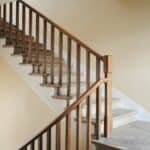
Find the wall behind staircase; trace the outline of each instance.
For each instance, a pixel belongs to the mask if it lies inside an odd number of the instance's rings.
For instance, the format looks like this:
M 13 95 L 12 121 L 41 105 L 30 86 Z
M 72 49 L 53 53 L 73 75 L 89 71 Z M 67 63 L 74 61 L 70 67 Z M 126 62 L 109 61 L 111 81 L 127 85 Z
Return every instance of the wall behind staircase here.
M 34 94 L 31 89 L 27 86 L 25 82 L 20 79 L 19 75 L 13 71 L 3 58 L 0 57 L 0 111 L 0 116 L 1 120 L 0 127 L 1 125 L 0 132 L 0 149 L 3 150 L 17 150 L 23 144 L 41 130 L 45 126 L 49 123 L 53 114 L 47 105 L 41 101 L 39 97 Z
M 53 0 L 45 0 L 44 3 L 40 0 L 25 0 L 30 3 L 52 19 L 79 37 L 84 41 L 96 49 L 105 54 L 113 54 L 113 85 L 120 90 L 140 104 L 150 111 L 150 91 L 149 93 L 150 85 L 150 43 L 149 45 L 150 39 L 150 0 L 63 0 L 59 1 Z

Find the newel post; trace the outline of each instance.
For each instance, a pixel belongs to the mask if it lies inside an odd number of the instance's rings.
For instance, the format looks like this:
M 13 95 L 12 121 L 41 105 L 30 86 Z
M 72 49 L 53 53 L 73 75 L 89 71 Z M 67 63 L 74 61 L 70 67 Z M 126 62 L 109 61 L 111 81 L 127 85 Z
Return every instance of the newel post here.
M 112 132 L 112 56 L 110 56 L 106 55 L 108 56 L 104 56 L 104 70 L 105 78 L 110 79 L 106 84 L 105 82 L 105 106 L 104 121 L 104 137 L 110 137 Z

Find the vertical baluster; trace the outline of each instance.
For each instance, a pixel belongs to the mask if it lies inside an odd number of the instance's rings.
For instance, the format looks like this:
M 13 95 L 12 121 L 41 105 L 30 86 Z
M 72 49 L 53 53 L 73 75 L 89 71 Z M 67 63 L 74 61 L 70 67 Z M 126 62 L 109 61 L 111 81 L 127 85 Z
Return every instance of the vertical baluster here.
M 46 74 L 46 60 L 47 62 L 46 57 L 47 59 L 46 55 L 47 51 L 46 53 L 47 43 L 47 22 L 48 21 L 44 20 L 44 36 L 43 34 L 44 38 L 44 69 L 43 73 Z
M 6 21 L 6 10 L 7 12 L 6 8 L 6 4 L 4 4 L 3 7 L 3 17 L 5 23 Z
M 87 150 L 91 150 L 91 102 L 90 97 L 88 97 L 87 102 Z
M 47 134 L 47 144 L 46 148 L 48 148 L 45 150 L 51 150 L 51 129 L 52 128 L 48 129 Z
M 29 46 L 28 55 L 27 53 L 28 57 L 28 62 L 31 62 L 32 60 L 32 55 L 31 57 L 32 53 L 32 29 L 33 31 L 32 27 L 33 19 L 32 15 L 32 11 L 33 10 L 29 9 L 29 38 L 30 36 Z
M 3 21 L 2 20 L 2 6 L 0 4 L 0 21 Z M 0 38 L 2 35 L 2 29 L 0 29 Z M 0 27 L 2 27 L 2 23 L 0 22 Z
M 11 39 L 12 29 L 12 23 L 13 11 L 12 2 L 10 2 L 10 6 L 9 15 L 9 42 L 12 43 L 12 37 Z
M 77 150 L 81 150 L 81 137 L 80 139 L 81 135 L 81 109 L 79 105 L 77 108 L 77 124 L 76 131 L 77 129 L 76 134 L 77 132 L 76 139 L 76 143 L 77 147 L 76 148 Z
M 22 42 L 22 46 L 21 47 L 24 54 L 24 56 L 23 63 L 27 63 L 27 55 L 25 47 L 26 43 L 25 45 L 25 37 L 26 23 L 26 11 L 25 13 L 26 10 L 25 5 L 22 5 L 22 40 L 21 38 Z
M 5 22 L 3 22 L 4 34 L 3 32 L 4 36 L 6 36 L 6 14 L 7 16 L 6 11 L 7 11 L 6 8 L 6 4 L 4 4 L 3 7 L 3 21 Z
M 54 84 L 54 50 L 55 36 L 55 30 L 54 25 L 51 25 L 51 49 L 52 53 L 51 58 L 51 73 L 50 71 L 51 79 L 51 84 Z
M 19 1 L 16 1 L 16 46 L 18 44 L 18 40 L 19 30 Z
M 90 61 L 91 56 L 90 58 L 90 53 L 88 50 L 86 53 L 86 89 L 88 90 L 90 86 L 90 68 L 91 70 Z
M 77 55 L 76 62 L 77 62 L 76 66 L 76 70 L 77 84 L 77 99 L 80 95 L 80 68 L 81 70 L 80 65 L 81 61 L 80 63 L 81 59 L 81 56 L 80 58 L 81 54 L 81 48 L 79 44 L 77 44 Z
M 61 85 L 62 85 L 62 77 L 63 73 L 62 75 L 63 68 L 62 70 L 63 67 L 62 65 L 63 57 L 63 32 L 59 32 L 59 57 L 60 61 L 59 68 L 59 75 L 58 84 Z M 57 95 L 61 94 L 60 93 L 60 88 L 57 88 Z
M 38 140 L 38 150 L 43 150 L 43 139 L 42 135 L 41 135 Z
M 104 59 L 104 68 L 105 78 L 107 78 L 111 80 L 109 81 L 106 83 L 105 84 L 105 107 L 104 122 L 104 135 L 105 137 L 109 137 L 111 136 L 112 128 L 112 92 L 111 94 L 112 90 L 111 79 L 112 79 L 112 57 L 110 56 L 105 56 Z
M 26 147 L 22 150 L 27 150 L 27 145 Z
M 61 122 L 60 122 L 56 124 L 56 150 L 61 150 Z
M 65 150 L 71 150 L 71 114 L 68 114 L 66 117 L 66 132 L 65 145 Z
M 35 145 L 34 140 L 31 144 L 31 150 L 35 150 Z
M 39 43 L 39 33 L 40 25 L 39 20 L 39 16 L 40 15 L 36 14 L 36 43 Z M 36 47 L 36 63 L 39 63 L 39 48 L 37 44 Z
M 91 96 L 87 97 L 87 150 L 90 150 L 91 148 L 91 104 L 90 97 Z M 90 63 L 90 52 L 87 51 L 86 56 L 86 85 L 87 91 L 89 89 L 90 85 L 90 72 L 91 68 Z
M 67 67 L 68 65 L 67 69 L 68 73 L 67 71 L 67 81 L 68 79 L 67 84 L 67 95 L 68 97 L 71 96 L 71 49 L 72 47 L 71 38 L 68 37 L 67 45 L 68 43 L 67 50 L 68 48 L 67 55 Z M 67 105 L 69 105 L 69 101 L 67 101 Z
M 100 135 L 101 123 L 101 94 L 100 90 L 101 90 L 99 86 L 96 90 L 96 122 L 95 129 L 96 139 L 99 139 Z M 96 57 L 96 81 L 100 80 L 100 58 L 98 57 Z
M 1 13 L 2 9 L 1 4 L 0 6 L 0 20 L 2 17 L 2 11 Z
M 77 44 L 77 53 L 76 57 L 77 55 L 76 60 L 77 64 L 76 65 L 76 70 L 77 74 L 76 72 L 77 80 L 77 98 L 79 98 L 80 94 L 80 70 L 81 56 L 80 58 L 81 54 L 81 48 L 79 44 Z M 79 105 L 77 108 L 77 140 L 76 138 L 77 146 L 77 150 L 80 150 L 80 145 L 81 147 L 80 143 L 80 139 L 81 125 L 81 109 Z

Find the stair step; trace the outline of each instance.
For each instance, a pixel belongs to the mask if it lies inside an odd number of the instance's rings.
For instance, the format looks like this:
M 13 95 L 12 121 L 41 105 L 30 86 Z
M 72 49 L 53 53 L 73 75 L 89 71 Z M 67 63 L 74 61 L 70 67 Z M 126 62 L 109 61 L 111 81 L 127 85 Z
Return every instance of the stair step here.
M 46 84 L 42 83 L 41 86 L 44 87 L 57 87 L 62 88 L 60 87 L 64 88 L 62 87 L 67 87 L 68 85 L 68 83 L 56 84 L 55 85 L 56 86 L 53 86 L 53 84 L 48 83 Z M 76 82 L 71 82 L 71 87 L 76 87 Z M 84 82 L 79 83 L 81 84 L 81 87 L 83 85 L 84 87 L 86 83 Z
M 46 73 L 40 72 L 33 72 L 29 73 L 30 75 L 35 76 L 45 76 L 45 75 L 50 77 L 51 75 L 52 74 L 47 71 Z M 56 77 L 57 76 L 58 78 L 59 74 L 59 70 L 54 70 L 54 77 Z M 68 74 L 68 72 L 64 70 L 62 73 L 63 73 L 63 76 L 67 76 Z M 19 65 L 31 65 L 29 64 L 19 63 L 21 64 Z M 71 76 L 75 76 L 76 74 L 72 72 L 71 75 Z
M 13 53 L 10 55 L 15 57 L 16 56 L 22 56 L 24 54 L 22 53 L 17 53 L 19 54 L 15 53 L 17 54 Z
M 8 38 L 10 37 L 10 31 L 6 30 L 5 31 L 5 37 Z M 11 32 L 11 36 L 15 38 L 16 36 L 16 30 L 12 30 Z M 18 34 L 18 38 L 21 38 L 23 34 L 23 32 L 22 31 L 18 31 L 17 34 Z M 3 31 L 3 30 L 2 29 L 2 31 Z
M 13 44 L 6 44 L 2 46 L 4 47 L 14 47 L 16 49 L 24 47 L 21 45 L 23 44 L 18 43 L 20 44 L 17 44 L 16 46 Z M 37 47 L 40 49 L 44 49 L 43 46 L 43 44 L 39 43 L 35 43 L 35 41 L 32 45 L 32 49 L 33 48 L 37 49 Z M 25 44 L 24 46 L 25 50 L 27 48 L 29 48 L 29 44 Z
M 35 63 L 36 59 L 35 60 L 31 60 L 31 61 L 32 62 L 28 63 L 24 62 L 26 63 L 22 62 L 19 64 L 24 65 L 36 65 L 34 66 L 39 65 L 44 65 L 45 61 L 44 63 L 44 60 L 39 60 L 39 62 L 37 63 Z M 60 64 L 60 60 L 56 58 L 56 60 L 55 58 L 53 64 L 54 62 L 54 66 L 56 64 Z M 51 58 L 50 60 L 48 60 L 47 59 L 46 64 L 48 64 L 50 65 L 52 62 Z M 49 73 L 50 72 L 50 68 L 46 67 L 46 72 Z M 57 70 L 56 70 L 54 67 L 54 73 L 55 71 L 57 75 L 59 73 L 57 68 Z M 47 66 L 49 65 L 45 65 Z M 43 70 L 42 68 L 41 70 Z M 41 75 L 41 72 L 40 73 Z
M 26 46 L 30 46 L 30 44 L 31 40 L 33 44 L 34 43 L 37 41 L 33 41 L 35 40 L 30 38 L 31 37 L 25 37 L 25 35 L 23 40 L 22 37 L 18 37 L 17 41 L 16 38 L 11 40 L 10 39 L 6 39 L 6 44 L 11 42 L 13 44 L 11 45 L 16 45 L 16 41 L 20 44 L 18 45 L 23 44 L 24 44 L 24 46 L 28 47 Z
M 135 121 L 136 120 L 136 116 L 137 112 L 134 110 L 125 109 L 121 108 L 123 109 L 115 109 L 112 111 L 113 123 L 113 128 L 116 128 L 121 126 L 126 125 L 130 123 Z M 82 118 L 82 122 L 85 123 L 87 123 L 86 117 L 84 115 Z M 96 123 L 95 116 L 92 116 L 92 121 L 93 125 Z M 102 123 L 104 120 L 104 115 L 102 118 Z
M 4 30 L 5 29 L 5 31 L 9 32 L 10 30 L 10 26 L 6 24 L 5 23 L 5 28 L 1 25 L 0 28 L 0 30 Z M 15 26 L 11 26 L 11 30 L 12 32 L 17 30 Z
M 44 72 L 44 65 L 40 66 L 42 65 L 38 66 L 39 65 L 33 65 L 33 68 L 34 72 L 38 72 L 39 70 L 40 73 Z M 59 63 L 55 63 L 54 66 L 55 69 L 54 70 L 55 73 L 59 74 L 60 68 L 59 67 Z M 50 64 L 46 64 L 46 74 L 47 72 L 50 76 L 51 69 L 51 65 Z M 67 73 L 68 67 L 67 69 L 67 65 L 66 67 L 64 63 L 62 66 L 62 73 Z
M 25 43 L 28 42 L 29 43 L 31 41 L 35 42 L 34 39 L 35 38 L 31 38 L 27 36 L 26 37 L 25 35 L 23 40 L 21 36 L 18 36 L 18 40 L 17 38 L 18 42 L 22 42 L 20 43 L 25 42 Z M 10 36 L 6 37 L 6 43 L 9 43 L 11 41 L 12 44 L 15 44 L 16 42 L 16 37 L 12 36 L 14 37 L 9 38 L 9 37 Z
M 17 34 L 17 39 L 21 41 L 24 39 L 25 40 L 30 40 L 28 41 L 33 40 L 34 40 L 34 37 L 30 37 L 29 35 L 23 35 L 20 31 L 18 36 Z M 11 34 L 11 38 L 9 34 L 8 37 L 6 34 L 6 40 L 11 40 L 9 39 L 16 41 L 16 32 L 15 34 Z
M 76 79 L 76 75 L 74 75 L 72 76 L 71 87 L 71 95 L 72 97 L 76 97 L 77 89 Z M 62 94 L 66 92 L 68 83 L 67 81 L 67 77 L 65 81 L 65 78 L 64 78 L 62 86 L 60 89 L 59 93 Z M 82 93 L 86 91 L 87 90 L 86 86 L 86 82 L 84 80 L 84 78 L 83 78 L 80 83 L 80 93 Z M 101 87 L 101 96 L 104 97 L 104 89 L 105 88 Z M 94 92 L 91 96 L 92 99 L 95 99 L 95 94 Z M 91 82 L 91 86 L 93 83 L 94 82 Z
M 43 57 L 43 60 L 40 56 L 38 60 L 38 65 L 41 64 L 39 65 L 44 65 L 45 61 Z M 52 63 L 52 59 L 50 58 L 45 60 L 47 61 L 46 62 L 47 66 L 49 65 L 49 67 Z M 54 58 L 54 64 L 60 64 L 61 62 L 59 58 Z M 35 60 L 37 59 L 33 59 L 33 63 Z
M 68 73 L 67 72 L 63 72 L 62 79 L 63 83 L 67 83 L 68 81 Z M 55 83 L 58 83 L 59 79 L 59 73 L 55 73 L 54 75 L 54 79 Z M 71 82 L 76 82 L 76 73 L 71 73 Z M 49 73 L 47 77 L 43 76 L 42 77 L 44 81 L 46 77 L 47 79 L 47 83 L 51 83 L 51 76 Z M 65 85 L 64 87 L 60 88 L 61 94 L 63 94 L 66 89 Z M 84 82 L 86 80 L 83 78 L 81 78 L 81 82 Z M 73 86 L 71 87 L 75 89 L 77 87 Z
M 45 51 L 43 47 L 38 47 L 38 48 L 34 46 L 32 48 L 31 46 L 31 51 L 34 57 L 36 54 L 37 50 L 40 51 L 42 51 L 44 54 L 44 50 Z M 20 47 L 15 47 L 17 46 L 14 47 L 15 51 L 21 51 L 23 49 Z M 24 50 L 27 51 L 29 50 L 29 47 L 25 47 Z M 51 52 L 51 50 L 47 49 L 45 50 Z
M 37 56 L 37 52 L 39 53 L 39 57 L 42 58 L 44 58 L 46 54 L 46 57 L 51 57 L 52 55 L 52 51 L 47 49 L 46 50 L 42 49 L 38 49 L 38 51 L 33 51 L 31 51 L 32 58 L 38 57 Z
M 34 76 L 48 76 L 50 74 L 46 73 L 35 73 L 31 72 L 30 74 L 29 72 L 29 75 Z
M 121 100 L 118 98 L 116 98 L 112 97 L 112 109 L 114 110 L 120 108 L 122 103 L 121 104 Z M 96 112 L 96 103 L 95 98 L 90 98 L 94 100 L 91 101 L 91 104 L 92 116 L 95 116 Z M 83 103 L 82 106 L 82 115 L 85 116 L 86 116 L 86 111 L 87 107 L 86 103 Z M 101 111 L 103 114 L 104 110 L 105 102 L 104 96 L 101 100 Z
M 44 87 L 48 87 L 59 88 L 63 86 L 59 84 L 54 83 L 56 84 L 47 83 L 47 84 L 42 83 L 41 85 L 40 83 L 40 86 Z
M 31 62 L 29 63 L 20 63 L 23 65 L 28 65 L 41 66 L 41 65 L 44 66 L 45 64 L 45 60 L 40 58 L 39 56 L 38 63 L 36 63 L 36 59 L 31 59 Z M 52 59 L 48 58 L 50 59 L 46 59 L 46 68 L 47 72 L 50 72 L 50 67 L 49 67 L 52 63 Z M 55 65 L 56 64 L 60 64 L 61 63 L 59 58 L 54 58 L 54 60 L 53 64 Z M 54 72 L 56 70 L 54 67 Z M 41 70 L 43 70 L 42 67 Z M 27 56 L 26 59 L 28 58 Z M 62 62 L 63 64 L 63 59 Z M 49 65 L 49 66 L 48 67 L 48 65 Z
M 44 45 L 41 43 L 32 42 L 32 48 L 37 48 L 44 49 Z M 20 48 L 24 47 L 25 48 L 29 48 L 29 44 L 24 45 L 20 43 L 19 43 L 14 47 L 16 48 Z
M 43 76 L 44 76 L 43 73 L 44 72 L 31 72 L 30 75 Z M 57 69 L 54 69 L 54 78 L 58 77 L 57 78 L 58 81 L 59 73 L 59 69 L 55 70 Z M 63 77 L 68 76 L 68 71 L 66 70 L 64 70 L 62 71 Z M 49 78 L 51 75 L 51 71 L 49 70 L 46 71 L 47 78 Z M 76 74 L 77 73 L 72 72 L 71 71 L 71 76 L 74 76 L 75 78 Z M 19 64 L 24 65 L 29 65 L 31 64 L 21 63 Z M 57 60 L 55 63 L 56 64 L 58 64 Z
M 109 138 L 105 138 L 101 137 L 100 140 L 92 140 L 92 143 L 95 144 L 97 149 L 112 150 L 130 150 L 122 146 L 118 146 L 118 144 L 111 143 L 110 138 L 108 139 Z
M 53 96 L 52 97 L 52 98 L 60 100 L 67 100 L 67 101 L 72 99 L 72 96 L 61 95 L 57 96 L 59 95 L 55 95 Z
M 3 45 L 3 48 L 14 48 L 14 45 L 10 44 L 7 44 Z
M 40 48 L 39 50 L 38 48 L 39 56 L 40 57 L 42 57 L 40 58 L 44 57 L 45 52 L 43 51 L 46 51 L 46 57 L 50 57 L 52 53 L 51 50 L 47 50 L 49 49 L 45 50 Z M 30 56 L 31 54 L 32 56 L 30 57 L 34 58 L 37 57 L 37 52 L 36 48 L 32 48 Z M 21 51 L 23 50 L 20 48 L 21 49 L 15 48 L 14 49 L 15 52 L 13 52 L 17 55 L 18 54 L 19 56 L 21 52 L 22 53 Z M 28 48 L 23 49 L 26 51 L 27 51 L 30 49 Z M 9 46 L 14 47 L 12 45 Z

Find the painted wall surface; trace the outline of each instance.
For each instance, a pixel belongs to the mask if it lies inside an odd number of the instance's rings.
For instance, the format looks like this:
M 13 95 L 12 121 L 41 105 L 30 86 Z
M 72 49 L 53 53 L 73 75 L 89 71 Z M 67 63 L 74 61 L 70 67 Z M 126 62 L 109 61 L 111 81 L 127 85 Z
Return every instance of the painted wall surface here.
M 14 0 L 0 0 L 0 3 L 5 3 L 13 1 L 16 1 Z
M 59 1 L 55 0 L 45 0 L 44 3 L 40 0 L 25 0 L 55 21 L 69 31 L 80 38 L 92 47 L 104 54 L 108 54 L 108 53 L 113 55 L 113 86 L 123 91 L 127 95 L 132 98 L 138 103 L 144 106 L 148 110 L 150 110 L 150 91 L 149 93 L 150 85 L 150 49 L 150 10 L 150 0 L 63 0 Z
M 42 102 L 39 97 L 36 96 L 32 91 L 26 84 L 10 67 L 0 56 L 0 111 L 0 115 L 1 121 L 0 126 L 0 149 L 3 150 L 16 150 L 21 146 L 28 140 L 36 134 L 42 129 L 49 124 L 50 121 L 53 114 L 45 103 Z

